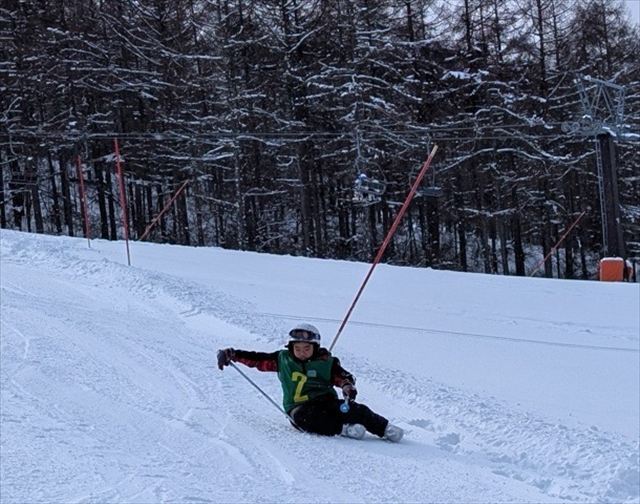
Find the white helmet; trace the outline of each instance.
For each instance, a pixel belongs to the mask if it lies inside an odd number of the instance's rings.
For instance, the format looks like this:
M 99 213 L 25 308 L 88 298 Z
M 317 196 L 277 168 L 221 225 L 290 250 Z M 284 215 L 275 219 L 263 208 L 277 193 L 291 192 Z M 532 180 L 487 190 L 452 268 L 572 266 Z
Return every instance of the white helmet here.
M 315 344 L 319 346 L 320 344 L 321 338 L 319 330 L 314 326 L 310 324 L 306 323 L 300 323 L 295 326 L 289 331 L 289 335 L 288 344 L 295 342 L 307 342 Z

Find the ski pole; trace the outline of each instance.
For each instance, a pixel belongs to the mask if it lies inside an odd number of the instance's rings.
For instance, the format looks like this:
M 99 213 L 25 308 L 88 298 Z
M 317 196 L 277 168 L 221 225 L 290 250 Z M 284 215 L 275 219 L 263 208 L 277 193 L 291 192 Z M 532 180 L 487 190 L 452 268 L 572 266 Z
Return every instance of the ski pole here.
M 335 345 L 348 321 L 359 299 L 376 267 L 381 260 L 387 247 L 396 231 L 412 200 L 438 149 L 438 145 L 434 145 L 428 157 L 423 164 L 400 210 L 396 216 L 369 270 L 343 320 L 334 338 L 329 347 L 330 352 Z
M 272 404 L 283 414 L 287 417 L 294 426 L 299 430 L 303 430 L 298 426 L 290 415 L 280 406 L 267 394 L 252 380 L 237 366 L 232 362 L 228 362 L 232 367 L 251 384 Z

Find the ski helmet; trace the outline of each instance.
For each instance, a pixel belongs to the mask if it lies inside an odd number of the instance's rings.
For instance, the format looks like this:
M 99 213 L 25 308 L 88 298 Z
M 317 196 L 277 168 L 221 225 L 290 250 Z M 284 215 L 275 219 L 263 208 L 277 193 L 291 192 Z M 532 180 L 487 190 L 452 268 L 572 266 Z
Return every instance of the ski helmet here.
M 310 324 L 306 323 L 300 323 L 293 327 L 289 332 L 289 338 L 287 344 L 288 345 L 295 342 L 306 342 L 314 344 L 319 346 L 320 344 L 321 338 L 319 330 L 314 326 Z

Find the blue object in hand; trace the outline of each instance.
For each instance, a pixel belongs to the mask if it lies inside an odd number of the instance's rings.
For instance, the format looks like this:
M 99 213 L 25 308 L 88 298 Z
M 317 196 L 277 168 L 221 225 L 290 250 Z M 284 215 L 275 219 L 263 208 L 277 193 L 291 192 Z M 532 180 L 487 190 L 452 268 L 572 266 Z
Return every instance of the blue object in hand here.
M 348 399 L 341 404 L 339 408 L 342 413 L 347 413 L 350 409 L 350 407 L 348 403 Z

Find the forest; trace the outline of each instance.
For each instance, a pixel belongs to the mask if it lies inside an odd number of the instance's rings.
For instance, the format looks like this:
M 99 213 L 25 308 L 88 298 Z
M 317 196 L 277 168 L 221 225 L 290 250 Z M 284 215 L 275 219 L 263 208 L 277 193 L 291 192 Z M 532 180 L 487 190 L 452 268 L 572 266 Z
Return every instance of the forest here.
M 595 130 L 612 135 L 615 152 L 621 228 L 626 259 L 640 262 L 640 30 L 630 19 L 621 0 L 126 0 L 8 0 L 0 10 L 0 223 L 2 228 L 114 240 L 123 238 L 127 219 L 129 239 L 371 262 L 430 149 L 436 144 L 440 150 L 385 255 L 384 263 L 524 276 L 544 257 L 549 257 L 537 274 L 560 278 L 595 278 L 598 259 L 608 254 L 604 244 Z M 594 92 L 595 80 L 611 82 L 625 91 L 616 116 L 591 117 L 584 109 L 584 93 Z M 360 199 L 353 186 L 362 172 L 377 185 L 377 192 Z M 124 194 L 119 193 L 117 161 L 122 165 Z

